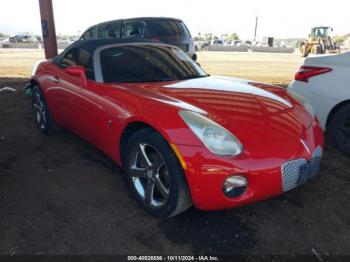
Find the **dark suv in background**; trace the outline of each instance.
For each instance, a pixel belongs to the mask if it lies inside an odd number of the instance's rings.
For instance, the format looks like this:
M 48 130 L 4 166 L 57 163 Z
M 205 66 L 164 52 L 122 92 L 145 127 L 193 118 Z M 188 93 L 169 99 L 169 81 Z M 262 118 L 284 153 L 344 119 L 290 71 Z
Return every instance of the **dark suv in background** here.
M 136 18 L 116 20 L 106 22 L 95 25 L 87 29 L 80 38 L 82 40 L 98 39 L 113 38 L 125 38 L 136 37 L 159 41 L 165 43 L 179 47 L 181 49 L 189 55 L 193 60 L 197 60 L 194 43 L 190 33 L 183 21 L 175 18 L 151 17 L 144 17 L 140 18 Z

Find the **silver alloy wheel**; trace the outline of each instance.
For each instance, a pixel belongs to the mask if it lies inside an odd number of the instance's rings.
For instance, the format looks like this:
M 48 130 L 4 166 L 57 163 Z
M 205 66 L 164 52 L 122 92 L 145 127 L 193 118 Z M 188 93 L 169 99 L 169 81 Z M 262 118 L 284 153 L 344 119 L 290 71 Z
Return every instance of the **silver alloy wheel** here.
M 40 94 L 41 93 L 35 92 L 33 99 L 34 99 L 33 104 L 34 114 L 38 125 L 41 129 L 45 129 L 47 121 L 46 116 L 46 112 L 44 103 Z
M 155 208 L 164 206 L 169 198 L 170 186 L 170 178 L 168 169 L 162 156 L 153 146 L 143 143 L 138 143 L 131 152 L 131 158 L 129 164 L 129 174 L 132 178 L 132 182 L 139 196 L 143 199 L 145 204 Z

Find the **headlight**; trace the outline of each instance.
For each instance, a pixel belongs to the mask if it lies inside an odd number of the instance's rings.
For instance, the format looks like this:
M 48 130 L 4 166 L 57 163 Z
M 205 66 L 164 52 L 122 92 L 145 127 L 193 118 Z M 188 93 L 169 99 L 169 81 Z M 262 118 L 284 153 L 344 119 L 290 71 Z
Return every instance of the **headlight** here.
M 225 156 L 237 156 L 242 152 L 243 148 L 241 144 L 237 138 L 224 128 L 218 124 L 211 120 L 197 113 L 189 111 L 180 111 L 179 114 L 181 117 L 190 128 L 209 150 L 215 154 Z
M 315 116 L 313 108 L 309 101 L 305 98 L 297 93 L 289 89 L 287 89 L 287 93 L 294 99 L 303 106 L 304 109 L 313 117 Z

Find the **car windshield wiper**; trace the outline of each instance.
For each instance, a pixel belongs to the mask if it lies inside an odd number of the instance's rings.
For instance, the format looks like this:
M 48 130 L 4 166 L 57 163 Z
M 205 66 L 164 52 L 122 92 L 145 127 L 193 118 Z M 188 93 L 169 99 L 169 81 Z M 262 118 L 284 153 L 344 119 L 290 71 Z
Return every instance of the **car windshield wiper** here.
M 167 78 L 162 78 L 160 79 L 138 79 L 123 81 L 117 81 L 117 83 L 139 83 L 156 82 L 165 82 L 176 81 L 175 79 Z
M 140 79 L 139 82 L 164 82 L 175 81 L 174 79 L 168 78 L 162 78 L 160 79 Z
M 140 78 L 141 79 L 127 80 L 115 81 L 115 83 L 142 83 L 159 82 L 164 82 L 179 81 L 191 79 L 200 78 L 208 77 L 210 75 L 204 75 L 202 76 L 189 76 L 181 78 L 176 79 L 168 78 L 152 79 L 146 78 L 144 79 Z
M 210 76 L 211 75 L 203 75 L 199 76 L 195 75 L 197 76 L 189 76 L 179 79 L 182 80 L 186 80 L 191 79 L 202 78 Z

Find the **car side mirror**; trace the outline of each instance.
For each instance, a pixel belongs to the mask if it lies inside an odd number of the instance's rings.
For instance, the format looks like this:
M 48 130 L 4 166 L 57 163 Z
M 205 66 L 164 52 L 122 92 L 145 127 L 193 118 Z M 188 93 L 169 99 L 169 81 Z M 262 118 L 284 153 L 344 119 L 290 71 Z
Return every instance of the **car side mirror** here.
M 70 66 L 66 68 L 65 71 L 68 75 L 73 76 L 80 77 L 81 81 L 83 86 L 86 87 L 87 85 L 86 69 L 84 67 L 80 66 Z

